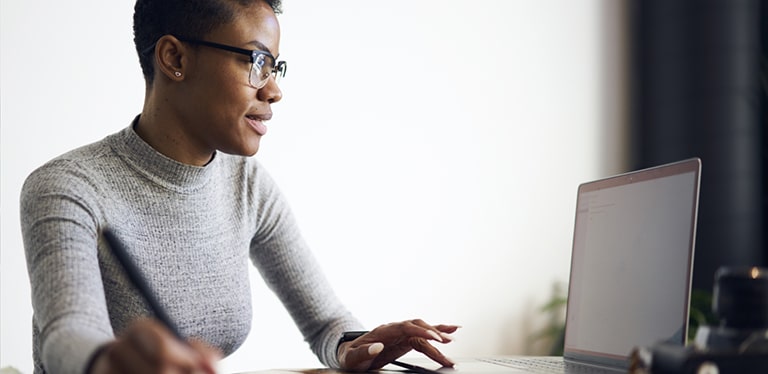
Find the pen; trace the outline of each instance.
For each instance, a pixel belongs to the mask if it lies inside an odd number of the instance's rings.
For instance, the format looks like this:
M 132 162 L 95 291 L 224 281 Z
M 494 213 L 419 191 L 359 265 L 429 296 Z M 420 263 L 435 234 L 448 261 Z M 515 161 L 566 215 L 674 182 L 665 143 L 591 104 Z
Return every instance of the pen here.
M 111 249 L 118 261 L 124 269 L 129 279 L 143 296 L 158 320 L 166 326 L 176 338 L 183 342 L 187 341 L 180 333 L 177 327 L 159 303 L 155 294 L 138 267 L 131 258 L 123 244 L 111 230 L 105 228 L 103 235 L 108 245 Z
M 409 372 L 421 374 L 444 374 L 444 373 L 434 370 L 427 369 L 420 366 L 414 365 L 399 361 L 396 360 L 391 362 L 391 364 L 402 367 L 409 370 L 407 371 Z

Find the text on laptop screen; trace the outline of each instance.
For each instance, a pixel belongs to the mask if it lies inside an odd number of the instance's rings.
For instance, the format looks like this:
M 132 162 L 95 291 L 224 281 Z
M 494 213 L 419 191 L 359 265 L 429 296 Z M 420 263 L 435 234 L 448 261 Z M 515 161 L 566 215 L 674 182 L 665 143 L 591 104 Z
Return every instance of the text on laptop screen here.
M 595 189 L 579 189 L 573 247 L 565 347 L 566 351 L 615 358 L 627 357 L 633 348 L 663 341 L 683 344 L 688 310 L 690 279 L 691 250 L 695 221 L 698 179 L 695 171 Z

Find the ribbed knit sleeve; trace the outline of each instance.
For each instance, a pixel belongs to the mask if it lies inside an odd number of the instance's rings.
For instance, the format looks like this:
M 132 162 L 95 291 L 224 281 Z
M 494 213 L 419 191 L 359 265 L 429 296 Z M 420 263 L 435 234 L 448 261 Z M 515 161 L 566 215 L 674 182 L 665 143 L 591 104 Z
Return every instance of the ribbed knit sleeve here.
M 21 198 L 21 223 L 29 275 L 31 280 L 32 303 L 35 313 L 33 339 L 39 358 L 58 373 L 83 373 L 90 357 L 99 346 L 112 339 L 113 334 L 108 315 L 97 256 L 97 235 L 95 222 L 98 208 L 90 203 L 88 197 L 93 194 L 94 187 L 84 182 L 77 167 L 61 160 L 56 167 L 38 170 L 28 178 L 23 188 Z M 36 360 L 35 373 L 44 372 L 40 362 Z
M 337 368 L 339 364 L 336 352 L 337 344 L 342 332 L 362 329 L 362 325 L 350 314 L 336 296 L 324 275 L 318 263 L 303 239 L 287 204 L 272 180 L 267 174 L 258 178 L 260 183 L 254 187 L 259 189 L 258 197 L 261 201 L 257 205 L 261 208 L 257 214 L 259 230 L 251 244 L 251 259 L 268 285 L 275 293 L 286 308 L 313 351 L 322 363 L 331 368 Z

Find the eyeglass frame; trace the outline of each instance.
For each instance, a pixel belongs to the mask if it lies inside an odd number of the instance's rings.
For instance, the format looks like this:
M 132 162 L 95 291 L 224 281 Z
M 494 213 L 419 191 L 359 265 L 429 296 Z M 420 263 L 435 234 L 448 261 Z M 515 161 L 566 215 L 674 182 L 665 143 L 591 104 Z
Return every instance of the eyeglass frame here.
M 223 44 L 209 41 L 185 38 L 174 36 L 179 40 L 183 42 L 200 45 L 236 53 L 250 57 L 251 67 L 249 71 L 249 85 L 256 89 L 262 89 L 267 83 L 271 74 L 277 83 L 286 74 L 287 68 L 287 61 L 278 61 L 270 52 L 261 50 L 250 50 Z M 273 63 L 271 67 L 271 71 L 265 78 L 261 78 L 254 86 L 252 77 L 254 69 L 257 65 L 256 62 L 260 56 L 265 56 L 272 59 Z M 156 43 L 142 51 L 143 55 L 149 53 L 156 45 Z M 259 73 L 261 68 L 259 67 Z

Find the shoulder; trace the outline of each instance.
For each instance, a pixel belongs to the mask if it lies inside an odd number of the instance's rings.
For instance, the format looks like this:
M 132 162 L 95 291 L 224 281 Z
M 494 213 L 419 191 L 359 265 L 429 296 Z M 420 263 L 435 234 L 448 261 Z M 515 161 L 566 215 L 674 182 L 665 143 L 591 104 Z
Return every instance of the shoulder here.
M 22 205 L 25 200 L 35 199 L 44 196 L 79 196 L 91 193 L 100 185 L 102 179 L 108 177 L 104 170 L 105 165 L 114 164 L 116 156 L 109 145 L 110 136 L 101 140 L 72 150 L 52 159 L 36 169 L 25 179 L 21 192 Z
M 69 179 L 75 176 L 87 173 L 89 168 L 94 165 L 93 161 L 103 157 L 109 152 L 109 147 L 106 146 L 104 140 L 97 142 L 72 150 L 57 157 L 52 159 L 36 169 L 28 176 L 25 182 L 25 189 L 41 185 L 58 184 L 54 183 L 59 179 Z M 71 180 L 66 181 L 71 182 Z

